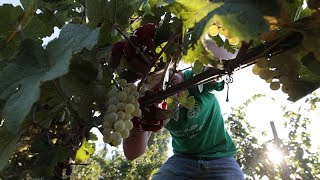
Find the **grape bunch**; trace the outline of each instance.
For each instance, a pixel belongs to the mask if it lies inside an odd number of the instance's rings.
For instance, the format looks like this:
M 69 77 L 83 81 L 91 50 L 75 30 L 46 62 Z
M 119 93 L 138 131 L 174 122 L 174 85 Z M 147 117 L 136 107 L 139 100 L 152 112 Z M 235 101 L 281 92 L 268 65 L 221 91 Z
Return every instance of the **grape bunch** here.
M 130 134 L 130 130 L 133 128 L 133 124 L 131 120 L 134 116 L 139 118 L 141 115 L 141 110 L 138 102 L 139 94 L 137 91 L 137 86 L 132 83 L 127 83 L 126 79 L 121 79 L 117 82 L 119 82 L 119 86 L 118 89 L 116 85 L 112 85 L 109 90 L 107 94 L 106 111 L 105 115 L 103 119 L 103 129 L 104 127 L 103 133 L 104 137 L 103 138 L 104 142 L 109 144 L 113 146 L 117 146 L 121 144 L 122 140 L 127 138 Z
M 294 89 L 295 84 L 299 81 L 300 77 L 299 76 L 299 72 L 301 64 L 299 60 L 292 54 L 288 53 L 281 53 L 283 54 L 276 55 L 269 58 L 262 58 L 258 59 L 252 69 L 252 72 L 257 75 L 268 83 L 270 83 L 270 89 L 275 90 L 281 89 L 283 92 L 289 95 L 293 93 L 295 88 Z
M 208 34 L 211 36 L 217 36 L 219 33 L 226 37 L 226 38 L 228 41 L 230 45 L 237 45 L 240 41 L 240 39 L 232 34 L 230 31 L 218 24 L 214 24 L 210 26 L 208 30 Z

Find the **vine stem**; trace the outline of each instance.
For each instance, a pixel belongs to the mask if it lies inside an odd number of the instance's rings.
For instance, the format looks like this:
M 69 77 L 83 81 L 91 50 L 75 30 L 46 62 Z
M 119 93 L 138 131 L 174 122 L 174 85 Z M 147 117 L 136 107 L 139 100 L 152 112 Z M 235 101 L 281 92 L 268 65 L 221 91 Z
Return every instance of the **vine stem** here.
M 183 82 L 171 87 L 164 91 L 155 92 L 147 95 L 141 98 L 141 102 L 140 104 L 142 108 L 149 106 L 162 100 L 179 92 L 196 86 L 202 84 L 214 81 L 214 80 L 220 76 L 228 74 L 228 71 L 224 70 L 214 69 L 210 69 L 191 78 Z M 266 55 L 267 54 L 277 54 L 281 52 L 284 52 L 293 48 L 301 44 L 302 39 L 302 35 L 298 32 L 294 32 L 283 38 L 278 39 L 269 43 L 263 44 L 254 48 L 247 50 L 246 54 L 241 57 L 243 58 L 238 58 L 240 68 L 242 65 L 247 66 L 251 64 L 255 63 L 256 59 Z M 232 62 L 234 60 L 227 60 Z M 235 69 L 240 70 L 241 68 Z

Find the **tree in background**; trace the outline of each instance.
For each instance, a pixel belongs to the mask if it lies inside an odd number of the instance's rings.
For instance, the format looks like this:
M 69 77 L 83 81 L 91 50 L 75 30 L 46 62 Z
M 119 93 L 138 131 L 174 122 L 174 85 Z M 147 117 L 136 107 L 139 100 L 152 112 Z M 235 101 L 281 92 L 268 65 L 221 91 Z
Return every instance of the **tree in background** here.
M 74 166 L 74 170 L 72 176 L 73 179 L 85 179 L 83 178 L 92 179 L 130 179 L 145 180 L 149 178 L 152 174 L 156 172 L 165 161 L 167 157 L 168 146 L 169 138 L 169 132 L 165 130 L 157 133 L 153 133 L 150 139 L 146 153 L 142 156 L 132 161 L 128 161 L 123 155 L 121 151 L 116 150 L 110 159 L 106 155 L 107 149 L 103 149 L 91 158 L 87 160 L 86 165 L 80 165 Z
M 318 103 L 319 106 L 320 99 L 315 94 L 311 94 L 300 107 L 294 110 L 287 107 L 283 106 L 283 121 L 285 128 L 289 129 L 288 139 L 281 140 L 277 142 L 273 140 L 269 140 L 265 142 L 261 142 L 257 137 L 266 136 L 265 132 L 258 136 L 253 132 L 254 128 L 246 119 L 246 109 L 250 103 L 258 98 L 265 97 L 262 95 L 256 95 L 237 108 L 232 108 L 232 112 L 227 115 L 226 123 L 229 127 L 238 150 L 237 160 L 246 175 L 247 179 L 261 179 L 266 176 L 270 179 L 320 179 L 320 159 L 319 161 L 320 151 L 319 147 L 314 147 L 311 151 L 311 142 L 310 135 L 307 128 L 310 123 L 309 114 L 316 109 Z M 278 164 L 271 161 L 268 155 L 270 145 L 274 145 L 283 155 L 283 160 Z

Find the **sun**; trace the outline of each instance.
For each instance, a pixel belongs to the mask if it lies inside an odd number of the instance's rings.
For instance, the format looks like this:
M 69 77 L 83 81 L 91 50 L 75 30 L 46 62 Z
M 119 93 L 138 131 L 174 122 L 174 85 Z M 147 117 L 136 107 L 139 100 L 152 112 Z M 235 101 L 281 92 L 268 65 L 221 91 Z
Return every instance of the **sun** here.
M 275 164 L 280 164 L 283 160 L 283 154 L 280 150 L 273 146 L 269 148 L 267 149 L 269 149 L 268 154 L 268 158 Z

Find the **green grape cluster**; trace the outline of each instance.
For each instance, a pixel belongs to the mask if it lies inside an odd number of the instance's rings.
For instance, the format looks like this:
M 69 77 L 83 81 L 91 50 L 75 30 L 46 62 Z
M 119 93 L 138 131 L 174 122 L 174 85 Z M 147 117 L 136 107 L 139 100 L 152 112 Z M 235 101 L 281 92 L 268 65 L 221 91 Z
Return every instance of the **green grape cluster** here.
M 261 58 L 257 60 L 255 65 L 253 66 L 252 71 L 255 75 L 259 75 L 259 77 L 263 79 L 268 83 L 270 83 L 270 89 L 275 90 L 281 89 L 283 92 L 289 95 L 294 93 L 295 88 L 294 87 L 295 81 L 296 83 L 299 79 L 299 70 L 301 65 L 300 63 L 294 55 L 287 53 L 281 53 L 283 54 L 276 55 L 269 58 Z
M 104 130 L 103 133 L 104 137 L 103 138 L 104 142 L 109 144 L 113 146 L 117 146 L 121 144 L 122 139 L 126 139 L 130 135 L 130 131 L 133 127 L 133 124 L 131 120 L 134 117 L 140 117 L 142 113 L 140 107 L 138 100 L 139 96 L 136 85 L 132 83 L 128 83 L 125 79 L 118 80 L 120 88 L 118 89 L 115 84 L 111 86 L 107 94 L 106 111 L 105 115 L 103 119 L 103 126 Z
M 237 45 L 240 41 L 240 39 L 232 34 L 232 33 L 225 28 L 220 25 L 216 24 L 214 24 L 210 26 L 208 30 L 208 34 L 211 36 L 217 36 L 219 33 L 225 36 L 228 41 L 230 45 Z

